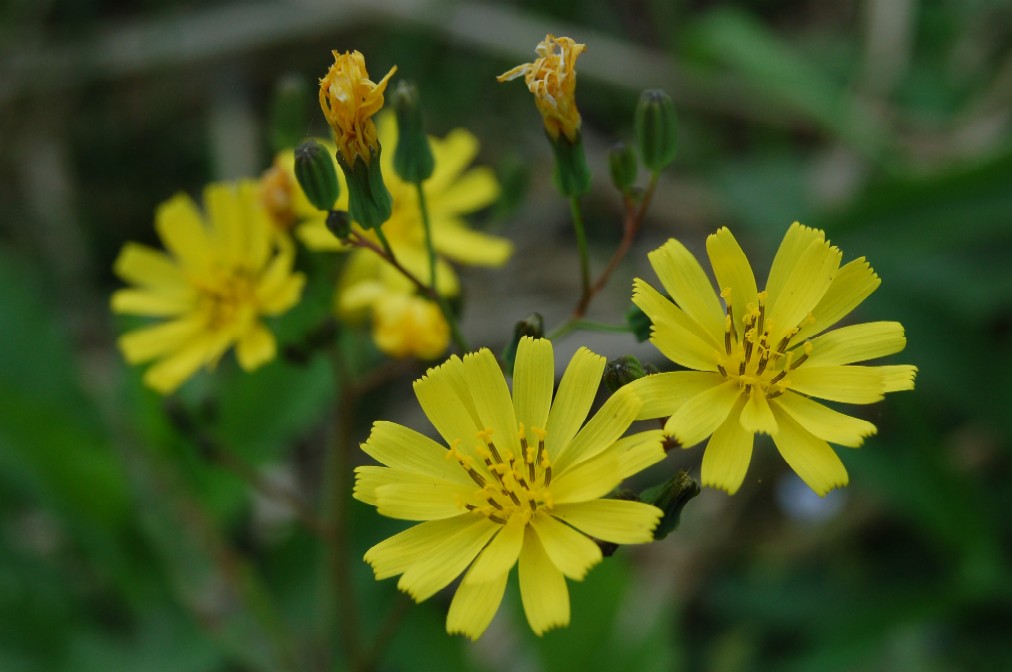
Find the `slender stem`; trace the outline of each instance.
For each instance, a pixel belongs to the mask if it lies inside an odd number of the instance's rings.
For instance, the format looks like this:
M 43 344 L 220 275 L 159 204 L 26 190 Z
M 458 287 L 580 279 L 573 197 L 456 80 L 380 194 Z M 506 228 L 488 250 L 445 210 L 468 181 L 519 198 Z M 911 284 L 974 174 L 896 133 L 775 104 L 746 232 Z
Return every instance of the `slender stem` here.
M 653 172 L 638 209 L 630 198 L 626 197 L 625 202 L 625 213 L 623 221 L 623 237 L 620 243 L 608 264 L 594 283 L 583 294 L 572 315 L 571 320 L 576 320 L 581 318 L 585 315 L 591 301 L 606 285 L 611 275 L 628 252 L 641 226 L 646 211 L 649 206 L 657 186 L 658 172 Z
M 560 338 L 576 330 L 610 333 L 626 333 L 630 331 L 627 325 L 617 325 L 604 323 L 582 319 L 571 319 L 561 325 L 555 329 L 546 336 L 549 340 Z
M 569 198 L 571 214 L 580 258 L 581 282 L 581 302 L 585 300 L 589 301 L 589 295 L 591 290 L 588 246 L 585 228 L 582 213 L 579 204 L 579 200 L 577 196 L 573 196 Z

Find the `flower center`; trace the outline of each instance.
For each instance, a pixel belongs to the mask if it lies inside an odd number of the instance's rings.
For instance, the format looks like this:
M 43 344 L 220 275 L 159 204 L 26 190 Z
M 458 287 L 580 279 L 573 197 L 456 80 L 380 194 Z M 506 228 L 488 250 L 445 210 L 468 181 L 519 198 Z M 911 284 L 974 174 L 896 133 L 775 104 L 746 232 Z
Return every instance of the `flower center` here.
M 219 277 L 216 282 L 197 286 L 202 294 L 200 308 L 209 329 L 214 330 L 226 329 L 254 314 L 256 302 L 254 281 L 246 271 L 237 270 Z
M 756 385 L 768 399 L 781 395 L 790 385 L 788 374 L 802 365 L 811 356 L 812 348 L 810 341 L 799 344 L 790 342 L 812 318 L 811 314 L 775 341 L 771 334 L 778 333 L 775 326 L 766 316 L 767 291 L 758 293 L 757 303 L 746 306 L 743 318 L 744 333 L 739 334 L 734 319 L 734 308 L 730 302 L 731 291 L 726 288 L 720 293 L 726 304 L 724 351 L 718 354 L 718 370 L 726 379 L 736 380 L 747 394 Z
M 447 459 L 455 459 L 479 488 L 460 505 L 499 524 L 506 524 L 513 515 L 521 515 L 527 520 L 540 509 L 551 509 L 553 504 L 549 488 L 552 476 L 552 469 L 545 447 L 545 430 L 537 427 L 530 427 L 537 443 L 528 440 L 523 422 L 518 433 L 520 454 L 516 455 L 510 449 L 497 447 L 492 440 L 492 429 L 486 429 L 478 433 L 474 453 L 476 459 L 458 450 L 459 440 L 448 451 Z

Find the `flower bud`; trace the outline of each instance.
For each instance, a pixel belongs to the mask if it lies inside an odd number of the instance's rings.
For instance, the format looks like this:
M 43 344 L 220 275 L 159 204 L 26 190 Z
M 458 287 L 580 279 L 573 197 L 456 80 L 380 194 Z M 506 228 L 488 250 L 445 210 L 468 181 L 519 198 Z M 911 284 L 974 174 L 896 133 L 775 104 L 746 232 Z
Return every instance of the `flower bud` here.
M 573 141 L 561 133 L 555 139 L 548 135 L 555 155 L 555 162 L 553 174 L 553 180 L 556 187 L 563 196 L 570 197 L 578 197 L 588 192 L 591 184 L 591 175 L 585 156 L 580 135 L 578 132 Z
M 649 339 L 651 334 L 652 324 L 649 316 L 641 309 L 633 304 L 625 314 L 625 320 L 631 331 L 638 342 L 643 342 Z
M 617 189 L 624 194 L 628 194 L 636 180 L 638 169 L 637 159 L 633 148 L 624 143 L 617 143 L 610 151 L 608 159 L 611 178 Z
M 523 337 L 542 338 L 544 335 L 544 321 L 542 316 L 538 313 L 532 313 L 515 324 L 512 339 L 503 351 L 502 356 L 507 371 L 512 371 L 515 361 L 516 354 L 519 342 Z
M 328 212 L 325 222 L 327 229 L 337 238 L 343 241 L 350 236 L 352 229 L 352 223 L 351 218 L 348 212 L 343 210 L 332 210 Z
M 654 530 L 653 535 L 655 540 L 661 540 L 677 527 L 680 521 L 680 515 L 684 507 L 690 500 L 699 495 L 701 490 L 699 484 L 684 470 L 679 470 L 674 477 L 665 483 L 642 492 L 639 497 L 640 501 L 654 505 L 664 512 L 662 519 Z
M 635 132 L 638 150 L 643 163 L 647 168 L 656 173 L 668 166 L 673 160 L 676 152 L 677 138 L 677 128 L 674 105 L 671 99 L 663 90 L 645 90 L 641 96 L 635 112 Z
M 613 393 L 625 385 L 641 378 L 648 374 L 635 356 L 627 355 L 612 360 L 607 363 L 603 375 L 603 381 L 607 388 Z
M 425 133 L 417 87 L 412 83 L 400 81 L 393 94 L 393 99 L 398 128 L 398 139 L 394 157 L 394 169 L 404 181 L 417 184 L 430 177 L 434 169 L 434 160 L 428 138 Z
M 349 213 L 352 219 L 365 229 L 372 229 L 380 226 L 390 218 L 392 211 L 392 198 L 383 180 L 380 157 L 381 149 L 378 145 L 369 161 L 356 160 L 354 164 L 350 166 L 343 160 L 340 151 L 337 156 L 338 162 L 345 175 L 349 193 Z
M 307 140 L 298 146 L 294 152 L 294 173 L 299 184 L 310 203 L 319 210 L 326 211 L 331 210 L 339 195 L 339 186 L 333 160 L 326 149 L 319 143 L 314 140 Z

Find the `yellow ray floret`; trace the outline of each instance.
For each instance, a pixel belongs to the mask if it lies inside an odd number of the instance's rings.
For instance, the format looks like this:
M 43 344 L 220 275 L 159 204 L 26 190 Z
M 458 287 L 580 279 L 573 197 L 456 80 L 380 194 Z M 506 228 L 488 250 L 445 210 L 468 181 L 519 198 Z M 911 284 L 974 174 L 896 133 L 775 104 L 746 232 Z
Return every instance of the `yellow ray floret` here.
M 518 566 L 521 597 L 528 622 L 537 635 L 570 622 L 567 578 L 580 581 L 603 556 L 595 539 L 625 544 L 649 542 L 662 512 L 649 504 L 603 498 L 625 478 L 663 459 L 662 433 L 654 430 L 622 438 L 643 405 L 636 395 L 620 390 L 587 422 L 587 416 L 601 378 L 605 359 L 582 348 L 571 360 L 553 400 L 554 359 L 550 340 L 525 338 L 519 342 L 511 392 L 493 355 L 487 350 L 448 360 L 414 383 L 419 403 L 445 442 L 444 446 L 396 423 L 377 422 L 362 449 L 384 466 L 358 467 L 354 497 L 376 507 L 382 515 L 422 522 L 372 547 L 364 556 L 378 579 L 400 575 L 398 587 L 420 602 L 463 575 L 448 612 L 447 631 L 479 638 L 498 609 L 512 568 Z
M 359 158 L 369 165 L 373 155 L 379 151 L 376 129 L 371 117 L 382 108 L 384 101 L 384 92 L 389 80 L 396 70 L 396 65 L 377 83 L 369 79 L 363 55 L 357 51 L 341 53 L 335 50 L 333 54 L 335 61 L 320 82 L 319 99 L 322 110 L 335 135 L 341 157 L 347 166 L 352 167 Z

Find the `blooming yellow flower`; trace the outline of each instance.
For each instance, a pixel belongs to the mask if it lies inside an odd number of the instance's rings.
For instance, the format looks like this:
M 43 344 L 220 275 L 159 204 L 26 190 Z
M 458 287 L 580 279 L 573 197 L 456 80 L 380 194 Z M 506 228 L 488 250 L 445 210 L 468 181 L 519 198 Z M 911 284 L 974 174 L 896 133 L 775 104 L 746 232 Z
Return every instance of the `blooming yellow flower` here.
M 571 142 L 575 143 L 580 132 L 581 120 L 575 101 L 576 72 L 574 63 L 587 47 L 567 37 L 559 37 L 549 34 L 535 49 L 539 57 L 533 62 L 519 65 L 497 77 L 497 81 L 504 82 L 523 76 L 527 86 L 534 95 L 536 105 L 543 118 L 546 130 L 553 141 L 557 140 L 560 132 Z
M 349 167 L 353 167 L 360 157 L 367 165 L 379 148 L 376 129 L 371 117 L 383 107 L 384 92 L 390 77 L 396 72 L 396 65 L 377 83 L 370 81 L 363 55 L 356 50 L 342 54 L 335 50 L 332 54 L 336 60 L 320 83 L 319 99 L 322 110 L 334 132 L 341 158 Z
M 423 184 L 429 211 L 434 245 L 437 253 L 437 280 L 439 294 L 451 296 L 460 292 L 457 277 L 447 260 L 464 264 L 495 267 L 504 264 L 512 254 L 512 243 L 506 239 L 471 230 L 464 217 L 493 203 L 501 191 L 492 170 L 486 167 L 467 168 L 478 152 L 478 138 L 464 129 L 455 129 L 444 138 L 430 138 L 435 160 L 435 172 Z M 386 182 L 393 199 L 392 215 L 383 225 L 383 231 L 399 262 L 425 283 L 429 277 L 429 264 L 415 186 L 400 179 L 392 168 L 392 151 L 380 155 Z M 369 250 L 353 247 L 338 283 L 336 306 L 338 314 L 347 319 L 360 318 L 378 297 L 390 292 L 413 294 L 415 287 L 395 269 Z M 284 152 L 276 158 L 275 165 L 289 175 L 291 216 L 303 222 L 296 230 L 296 235 L 309 249 L 321 251 L 347 250 L 325 226 L 326 215 L 310 205 L 294 180 L 292 152 Z M 393 115 L 385 114 L 377 118 L 378 136 L 383 145 L 394 146 L 397 140 L 397 129 Z M 347 209 L 347 196 L 343 175 L 339 173 L 341 195 L 333 208 Z M 356 233 L 379 244 L 375 234 L 356 225 Z
M 690 447 L 709 437 L 702 463 L 702 483 L 734 493 L 740 487 L 750 461 L 755 433 L 770 434 L 783 458 L 814 491 L 821 495 L 848 482 L 846 469 L 828 442 L 856 448 L 877 430 L 873 424 L 831 409 L 811 398 L 863 405 L 881 400 L 885 393 L 912 389 L 917 368 L 909 365 L 861 366 L 854 364 L 902 351 L 906 342 L 902 325 L 896 322 L 866 322 L 827 331 L 875 290 L 881 282 L 862 256 L 840 267 L 842 253 L 825 239 L 825 232 L 793 223 L 777 251 L 764 291 L 758 292 L 751 266 L 730 231 L 723 227 L 708 237 L 706 247 L 720 291 L 719 299 L 698 261 L 680 242 L 672 239 L 648 256 L 670 300 L 640 278 L 635 280 L 633 300 L 653 322 L 651 341 L 670 360 L 690 370 L 650 375 L 630 385 L 644 401 L 641 417 L 667 417 L 665 432 L 675 437 L 683 447 Z
M 145 383 L 162 393 L 171 393 L 202 366 L 212 366 L 233 343 L 239 363 L 247 372 L 274 358 L 276 351 L 275 337 L 262 323 L 261 316 L 283 314 L 299 300 L 305 276 L 293 272 L 294 247 L 286 237 L 276 235 L 269 216 L 258 197 L 257 182 L 247 181 L 236 184 L 209 184 L 204 191 L 205 218 L 191 198 L 180 193 L 158 207 L 155 225 L 168 253 L 134 243 L 126 243 L 114 265 L 115 274 L 136 287 L 115 291 L 110 302 L 114 312 L 169 318 L 163 323 L 123 334 L 117 343 L 131 365 L 157 359 L 144 376 Z
M 384 293 L 373 303 L 373 340 L 381 351 L 395 358 L 415 357 L 421 359 L 435 359 L 445 352 L 450 340 L 450 329 L 438 305 L 418 295 L 394 293 Z
M 475 639 L 483 633 L 499 607 L 510 571 L 518 561 L 521 598 L 529 624 L 537 634 L 569 623 L 570 613 L 566 577 L 579 581 L 603 556 L 592 538 L 622 544 L 649 542 L 662 513 L 658 508 L 639 502 L 603 498 L 625 478 L 664 458 L 659 429 L 621 438 L 639 412 L 642 402 L 632 393 L 619 391 L 584 425 L 600 381 L 606 360 L 584 348 L 577 352 L 566 369 L 553 403 L 554 363 L 552 346 L 549 340 L 525 338 L 519 342 L 514 371 L 512 397 L 494 357 L 487 349 L 445 362 L 414 383 L 420 405 L 449 448 L 396 423 L 377 422 L 362 449 L 385 466 L 358 467 L 354 496 L 389 517 L 422 522 L 372 547 L 364 556 L 379 580 L 401 574 L 397 587 L 422 602 L 464 573 L 447 615 L 447 630 Z

